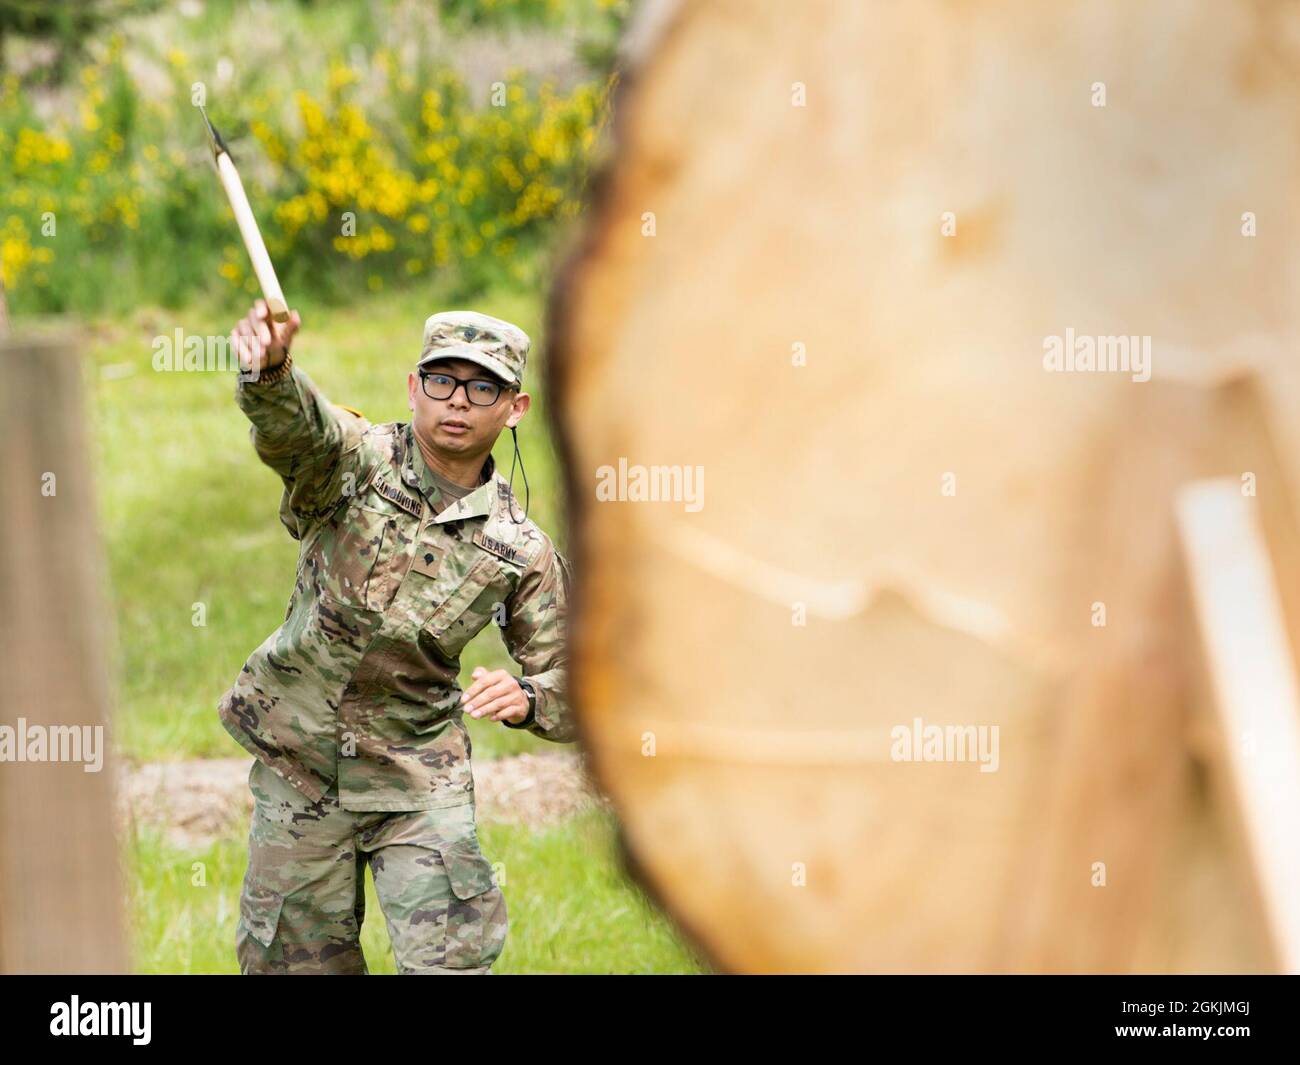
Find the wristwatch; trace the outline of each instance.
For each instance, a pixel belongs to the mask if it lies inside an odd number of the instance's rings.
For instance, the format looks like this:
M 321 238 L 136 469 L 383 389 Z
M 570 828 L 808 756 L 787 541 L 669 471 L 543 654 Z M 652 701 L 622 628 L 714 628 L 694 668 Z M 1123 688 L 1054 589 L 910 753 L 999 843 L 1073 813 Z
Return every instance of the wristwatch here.
M 508 727 L 522 729 L 534 724 L 536 719 L 535 714 L 537 699 L 536 691 L 528 680 L 521 677 L 516 677 L 517 682 L 526 694 L 528 701 L 528 714 L 523 721 L 516 723 L 506 720 L 502 722 Z

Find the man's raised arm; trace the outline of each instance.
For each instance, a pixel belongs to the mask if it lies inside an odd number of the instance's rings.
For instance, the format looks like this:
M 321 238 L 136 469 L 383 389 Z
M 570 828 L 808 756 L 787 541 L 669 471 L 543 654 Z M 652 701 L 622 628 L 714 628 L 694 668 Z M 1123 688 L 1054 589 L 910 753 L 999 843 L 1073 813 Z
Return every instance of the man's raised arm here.
M 235 400 L 251 422 L 250 438 L 260 459 L 280 475 L 286 487 L 281 517 L 295 538 L 300 534 L 292 519 L 310 520 L 332 510 L 343 496 L 356 489 L 366 461 L 362 447 L 363 420 L 332 406 L 302 370 L 293 365 L 289 347 L 301 324 L 297 311 L 292 312 L 288 322 L 277 326 L 271 322 L 265 302 L 260 299 L 232 333 L 232 341 L 239 356 L 241 370 Z

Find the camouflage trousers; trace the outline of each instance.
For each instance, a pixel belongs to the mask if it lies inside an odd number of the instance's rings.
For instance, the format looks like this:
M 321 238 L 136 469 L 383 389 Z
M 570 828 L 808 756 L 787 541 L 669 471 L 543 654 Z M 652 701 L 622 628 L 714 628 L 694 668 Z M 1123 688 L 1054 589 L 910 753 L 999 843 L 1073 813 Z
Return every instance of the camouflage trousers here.
M 366 974 L 367 969 L 359 938 L 365 912 L 364 869 L 369 862 L 400 974 L 487 974 L 504 946 L 508 925 L 505 901 L 477 839 L 473 803 L 443 809 L 406 812 L 351 812 L 341 809 L 334 786 L 315 804 L 257 759 L 248 776 L 255 803 L 250 830 L 248 867 L 241 894 L 235 951 L 243 974 Z

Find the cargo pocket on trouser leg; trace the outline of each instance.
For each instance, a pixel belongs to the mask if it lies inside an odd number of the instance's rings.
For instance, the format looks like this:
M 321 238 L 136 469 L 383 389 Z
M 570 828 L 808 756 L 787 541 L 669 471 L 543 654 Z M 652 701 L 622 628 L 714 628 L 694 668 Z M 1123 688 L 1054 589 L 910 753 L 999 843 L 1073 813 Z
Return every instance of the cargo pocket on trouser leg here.
M 474 836 L 451 841 L 431 840 L 383 846 L 372 856 L 372 869 L 400 974 L 486 974 L 503 949 L 507 931 L 506 903 Z
M 481 852 L 475 837 L 444 844 L 439 850 L 452 891 L 446 925 L 444 964 L 448 969 L 482 969 L 486 971 L 502 952 L 508 928 L 505 899 L 495 881 L 490 864 Z
M 236 951 L 241 973 L 248 975 L 271 974 L 365 974 L 366 968 L 359 940 L 359 923 L 355 912 L 336 907 L 332 898 L 323 898 L 318 892 L 320 885 L 308 885 L 286 894 L 260 884 L 246 882 L 240 901 L 240 913 L 236 935 Z
M 285 972 L 283 961 L 278 959 L 279 952 L 272 950 L 283 903 L 283 895 L 257 886 L 250 887 L 246 882 L 240 897 L 236 939 L 236 952 L 241 973 L 246 975 Z

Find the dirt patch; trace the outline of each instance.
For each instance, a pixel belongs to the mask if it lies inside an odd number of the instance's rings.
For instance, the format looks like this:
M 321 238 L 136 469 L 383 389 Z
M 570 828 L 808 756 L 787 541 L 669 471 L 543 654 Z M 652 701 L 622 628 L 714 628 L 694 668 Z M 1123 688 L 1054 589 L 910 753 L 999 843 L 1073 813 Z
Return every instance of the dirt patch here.
M 246 831 L 253 804 L 247 781 L 253 761 L 250 757 L 149 763 L 120 770 L 117 801 L 120 830 L 129 832 L 130 822 L 161 829 L 170 844 L 189 849 L 205 846 L 218 837 Z M 596 793 L 586 772 L 582 755 L 576 752 L 548 752 L 477 761 L 473 764 L 477 819 L 542 827 L 607 802 Z
M 583 756 L 578 752 L 529 753 L 473 763 L 477 816 L 481 819 L 540 827 L 559 821 L 596 806 L 611 808 L 607 800 L 597 792 L 587 772 Z

